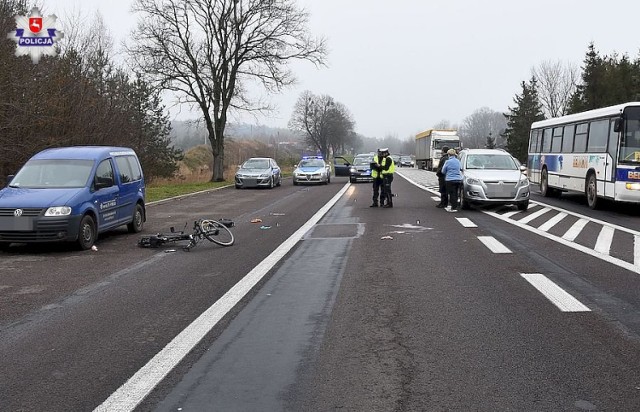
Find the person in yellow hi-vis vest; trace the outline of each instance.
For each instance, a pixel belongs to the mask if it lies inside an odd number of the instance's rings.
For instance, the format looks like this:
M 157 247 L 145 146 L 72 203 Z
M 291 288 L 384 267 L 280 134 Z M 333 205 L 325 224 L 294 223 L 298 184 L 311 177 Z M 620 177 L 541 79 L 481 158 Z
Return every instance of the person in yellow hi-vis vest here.
M 382 188 L 381 203 L 384 202 L 385 204 L 381 207 L 388 208 L 393 208 L 393 195 L 392 191 L 391 186 L 393 180 L 395 169 L 395 164 L 389 152 L 388 147 L 381 150 L 382 159 L 381 164 Z
M 381 164 L 382 158 L 380 149 L 378 149 L 377 155 L 374 155 L 373 159 L 370 165 L 371 171 L 371 176 L 373 180 L 373 202 L 369 207 L 378 207 L 378 198 L 380 198 L 380 205 L 383 206 L 384 200 L 380 193 L 380 189 L 382 185 L 382 177 L 380 173 L 381 169 Z

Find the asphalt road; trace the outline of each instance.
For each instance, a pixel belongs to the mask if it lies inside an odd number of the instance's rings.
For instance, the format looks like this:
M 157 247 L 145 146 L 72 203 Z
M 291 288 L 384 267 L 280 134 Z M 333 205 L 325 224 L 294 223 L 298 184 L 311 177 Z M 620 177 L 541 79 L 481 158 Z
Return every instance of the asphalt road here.
M 14 248 L 0 255 L 2 271 L 0 278 L 0 410 L 93 410 L 114 394 L 177 336 L 289 238 L 341 190 L 346 190 L 328 211 L 258 283 L 144 397 L 137 410 L 305 410 L 404 411 L 591 410 L 640 411 L 640 281 L 634 267 L 634 231 L 638 230 L 636 210 L 608 204 L 601 212 L 586 209 L 578 197 L 542 199 L 525 213 L 475 209 L 454 214 L 435 208 L 431 172 L 399 170 L 419 186 L 397 177 L 393 184 L 397 195 L 394 209 L 369 208 L 371 192 L 369 183 L 346 185 L 346 179 L 336 178 L 328 186 L 294 187 L 289 180 L 273 190 L 221 190 L 151 206 L 145 234 L 180 227 L 198 217 L 228 217 L 235 221 L 236 244 L 228 249 L 207 243 L 187 252 L 135 248 L 137 236 L 119 232 L 99 239 L 97 252 L 76 252 L 63 248 Z M 573 241 L 560 240 L 575 222 L 589 220 Z M 608 221 L 616 227 L 607 254 L 601 248 Z M 573 212 L 546 231 L 541 228 L 562 211 Z M 564 292 L 552 303 L 553 285 Z M 534 216 L 549 205 L 557 208 Z M 261 224 L 249 222 L 259 216 Z

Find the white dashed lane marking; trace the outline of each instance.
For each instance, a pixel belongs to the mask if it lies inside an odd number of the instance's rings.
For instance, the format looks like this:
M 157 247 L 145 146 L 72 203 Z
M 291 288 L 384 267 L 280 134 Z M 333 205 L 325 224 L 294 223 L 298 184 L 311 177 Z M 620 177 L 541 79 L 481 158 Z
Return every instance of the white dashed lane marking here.
M 500 254 L 511 253 L 513 252 L 505 246 L 492 236 L 478 236 L 478 239 L 494 253 Z
M 464 227 L 469 228 L 473 228 L 477 227 L 477 225 L 467 218 L 456 218 L 460 224 Z
M 522 273 L 521 276 L 526 280 L 563 312 L 585 312 L 590 311 L 590 309 L 545 276 L 539 273 L 527 274 Z

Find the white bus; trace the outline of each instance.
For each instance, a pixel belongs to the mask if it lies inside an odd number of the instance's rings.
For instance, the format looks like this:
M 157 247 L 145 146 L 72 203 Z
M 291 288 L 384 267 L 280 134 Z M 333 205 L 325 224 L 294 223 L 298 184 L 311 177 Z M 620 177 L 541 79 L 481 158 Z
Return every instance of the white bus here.
M 618 105 L 536 122 L 532 124 L 529 143 L 527 165 L 529 178 L 534 183 L 538 183 L 543 196 L 558 195 L 562 192 L 580 192 L 585 193 L 589 207 L 595 209 L 600 198 L 633 203 L 640 201 L 640 102 L 631 102 Z

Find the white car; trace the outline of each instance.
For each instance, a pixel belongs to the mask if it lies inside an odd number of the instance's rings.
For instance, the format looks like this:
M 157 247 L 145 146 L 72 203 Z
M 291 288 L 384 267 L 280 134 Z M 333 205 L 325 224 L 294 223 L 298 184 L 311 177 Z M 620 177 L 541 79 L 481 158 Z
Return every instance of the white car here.
M 460 199 L 462 209 L 468 209 L 471 204 L 485 205 L 490 204 L 502 205 L 515 204 L 519 210 L 527 210 L 530 197 L 529 180 L 523 171 L 524 167 L 509 153 L 501 149 L 463 149 L 459 155 L 462 167 L 463 181 Z
M 325 162 L 323 158 L 319 156 L 305 156 L 298 164 L 293 173 L 293 184 L 296 185 L 304 183 L 317 183 L 326 184 L 330 183 L 331 173 L 331 166 Z

